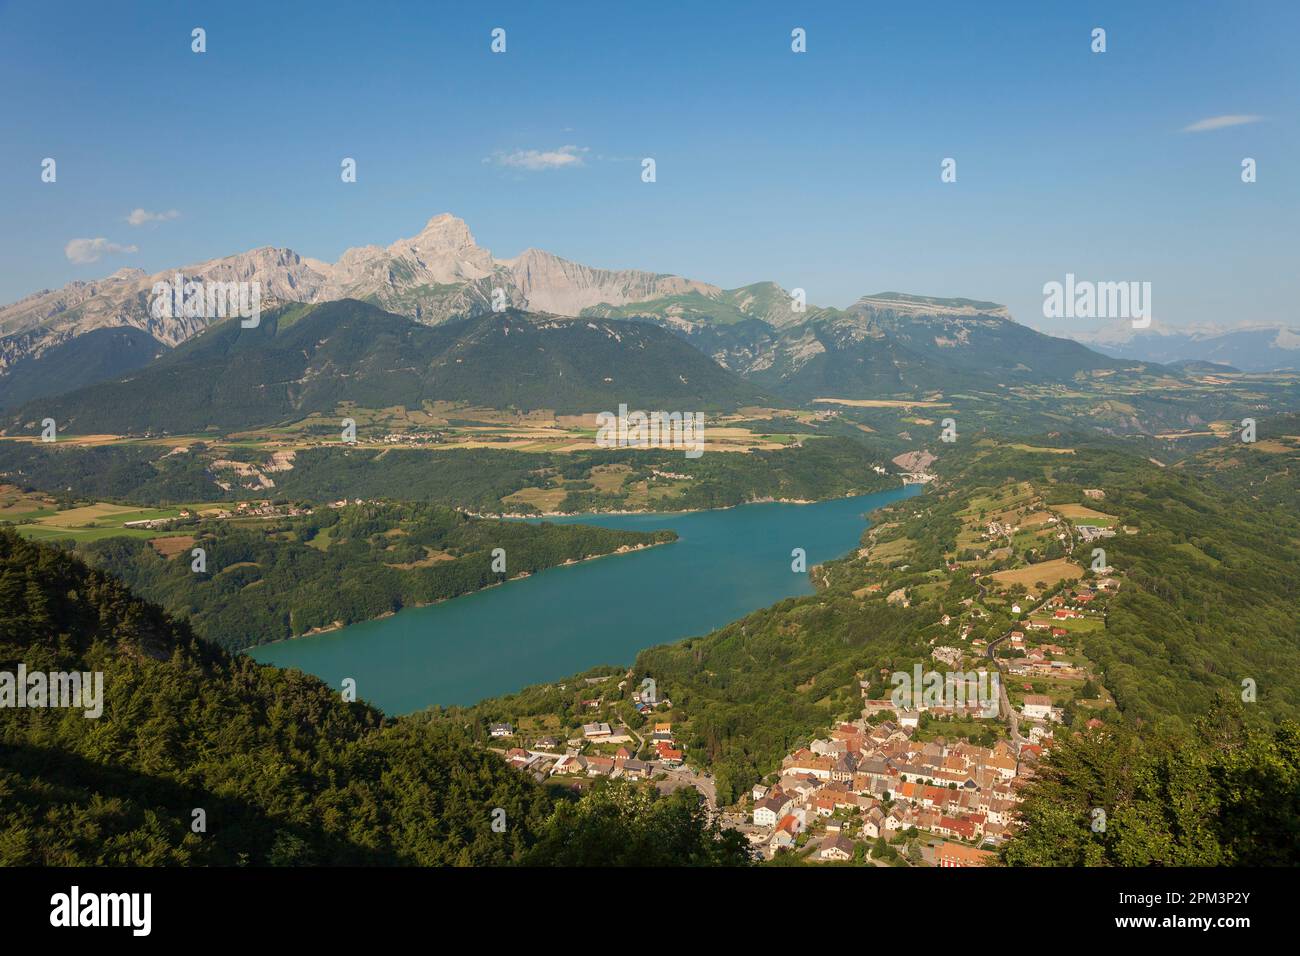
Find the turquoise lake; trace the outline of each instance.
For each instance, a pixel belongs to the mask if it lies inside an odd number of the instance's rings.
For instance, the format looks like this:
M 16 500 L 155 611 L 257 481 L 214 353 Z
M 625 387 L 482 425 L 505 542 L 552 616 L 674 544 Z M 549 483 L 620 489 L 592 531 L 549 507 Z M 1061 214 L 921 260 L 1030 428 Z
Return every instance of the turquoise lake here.
M 396 716 L 437 704 L 465 704 L 567 676 L 599 664 L 629 665 L 641 649 L 700 635 L 785 598 L 813 592 L 806 573 L 793 573 L 791 549 L 804 548 L 808 566 L 844 555 L 857 546 L 872 509 L 921 492 L 921 486 L 908 486 L 878 493 L 805 505 L 766 503 L 693 513 L 579 516 L 546 520 L 634 530 L 673 529 L 680 539 L 671 544 L 552 569 L 453 600 L 326 633 L 258 647 L 249 653 L 260 662 L 309 671 L 338 689 L 346 676 L 356 679 L 358 696 Z

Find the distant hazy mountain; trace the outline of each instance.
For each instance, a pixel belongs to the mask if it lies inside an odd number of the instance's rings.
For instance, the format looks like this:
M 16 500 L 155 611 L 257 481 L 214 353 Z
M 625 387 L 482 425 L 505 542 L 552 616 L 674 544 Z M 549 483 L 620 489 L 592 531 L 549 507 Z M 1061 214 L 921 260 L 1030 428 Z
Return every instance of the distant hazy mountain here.
M 263 316 L 258 328 L 243 329 L 238 319 L 227 320 L 128 376 L 30 403 L 8 418 L 10 432 L 30 432 L 48 415 L 66 432 L 131 434 L 244 428 L 300 419 L 314 412 L 332 415 L 341 401 L 375 409 L 401 405 L 418 408 L 424 400 L 462 401 L 492 407 L 549 408 L 564 412 L 616 410 L 620 402 L 643 410 L 688 411 L 728 408 L 762 399 L 759 389 L 720 367 L 674 335 L 649 323 L 549 317 L 512 310 L 429 327 L 353 299 L 320 304 L 286 306 Z
M 1246 326 L 1235 328 L 1204 328 L 1182 329 L 1153 326 L 1146 330 L 1134 330 L 1128 322 L 1091 333 L 1078 333 L 1072 337 L 1105 354 L 1151 362 L 1170 364 L 1186 361 L 1222 364 L 1244 371 L 1263 371 L 1300 368 L 1300 326 Z

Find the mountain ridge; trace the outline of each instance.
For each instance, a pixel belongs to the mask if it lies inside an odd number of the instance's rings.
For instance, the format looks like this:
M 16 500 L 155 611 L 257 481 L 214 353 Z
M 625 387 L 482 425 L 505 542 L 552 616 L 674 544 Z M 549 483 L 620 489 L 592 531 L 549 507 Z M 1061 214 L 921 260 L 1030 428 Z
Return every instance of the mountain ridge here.
M 466 222 L 444 212 L 429 219 L 417 234 L 388 244 L 350 247 L 333 264 L 302 256 L 288 248 L 266 247 L 150 276 L 137 269 L 121 269 L 108 278 L 31 296 L 0 310 L 0 405 L 2 408 L 105 380 L 121 368 L 109 361 L 100 369 L 64 358 L 78 353 L 67 344 L 103 328 L 132 328 L 153 338 L 161 351 L 188 343 L 218 320 L 192 317 L 159 318 L 150 314 L 149 301 L 154 282 L 171 283 L 178 271 L 187 280 L 260 282 L 263 311 L 300 303 L 312 304 L 356 300 L 428 327 L 493 314 L 502 307 L 563 318 L 638 320 L 668 329 L 723 368 L 749 380 L 757 391 L 775 390 L 800 402 L 827 395 L 854 397 L 906 397 L 926 394 L 941 380 L 947 388 L 999 388 L 1015 382 L 1067 382 L 1080 373 L 1138 366 L 1137 360 L 1104 355 L 1074 341 L 1052 337 L 1016 322 L 1003 304 L 966 298 L 945 298 L 888 291 L 865 295 L 846 308 L 820 308 L 768 280 L 730 290 L 681 276 L 627 269 L 597 269 L 530 247 L 512 258 L 499 259 L 477 244 Z M 10 375 L 19 368 L 46 385 L 6 388 Z M 738 393 L 734 384 L 723 392 L 724 403 Z
M 0 373 L 21 360 L 96 328 L 128 326 L 142 330 L 172 348 L 206 328 L 214 320 L 181 317 L 157 318 L 150 314 L 149 301 L 155 282 L 170 283 L 178 272 L 187 280 L 260 282 L 264 309 L 293 302 L 315 303 L 356 297 L 429 325 L 492 310 L 494 288 L 502 290 L 509 306 L 576 317 L 585 305 L 614 304 L 686 291 L 721 292 L 716 287 L 689 279 L 632 269 L 614 270 L 592 268 L 540 250 L 528 249 L 511 259 L 495 259 L 488 249 L 478 246 L 464 221 L 446 213 L 433 216 L 415 236 L 399 239 L 387 246 L 370 245 L 348 248 L 334 264 L 303 256 L 288 247 L 267 246 L 148 274 L 139 269 L 122 269 L 103 279 L 71 282 L 57 290 L 41 290 L 0 308 Z
M 1096 351 L 1117 357 L 1172 365 L 1181 362 L 1205 362 L 1228 365 L 1248 372 L 1258 372 L 1300 368 L 1300 324 L 1244 324 L 1236 326 L 1203 326 L 1180 328 L 1153 325 L 1152 329 L 1137 331 L 1126 323 L 1089 332 L 1074 333 L 1070 337 Z
M 680 410 L 731 408 L 761 400 L 763 391 L 723 369 L 676 336 L 652 324 L 538 315 L 509 310 L 429 327 L 357 300 L 346 299 L 316 304 L 283 306 L 262 316 L 257 328 L 243 328 L 238 318 L 229 319 L 128 375 L 29 403 L 8 418 L 8 431 L 24 433 L 48 415 L 57 421 L 60 433 L 171 433 L 264 426 L 319 414 L 329 416 L 347 402 L 374 409 L 444 400 L 499 407 L 584 412 L 613 409 L 623 402 L 635 407 Z

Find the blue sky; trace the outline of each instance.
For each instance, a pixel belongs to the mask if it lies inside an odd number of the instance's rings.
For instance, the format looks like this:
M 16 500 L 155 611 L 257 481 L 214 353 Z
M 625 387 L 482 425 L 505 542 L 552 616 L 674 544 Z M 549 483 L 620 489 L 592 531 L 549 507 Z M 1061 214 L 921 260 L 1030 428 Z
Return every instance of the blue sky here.
M 150 272 L 269 244 L 332 261 L 348 246 L 392 243 L 444 210 L 465 218 L 479 243 L 504 258 L 532 245 L 590 265 L 677 273 L 731 287 L 766 279 L 807 290 L 811 303 L 845 306 L 864 293 L 888 290 L 1004 301 L 1020 321 L 1063 332 L 1071 321 L 1042 318 L 1042 284 L 1071 272 L 1084 279 L 1150 281 L 1158 324 L 1265 322 L 1296 319 L 1300 154 L 1296 123 L 1300 5 L 1293 2 L 997 3 L 391 3 L 65 3 L 0 1 L 0 212 L 0 301 L 136 265 Z M 75 264 L 64 251 L 72 239 L 98 239 L 134 249 Z M 508 160 L 567 148 L 580 161 L 529 170 Z M 1196 133 L 1184 127 L 1220 115 L 1260 119 Z M 135 208 L 177 217 L 132 227 L 125 219 Z M 341 158 L 357 159 L 358 183 L 340 182 Z M 58 183 L 40 182 L 40 161 L 57 158 Z M 790 52 L 790 30 L 807 29 L 808 53 Z M 492 28 L 507 29 L 507 53 L 489 52 Z M 191 53 L 190 30 L 205 27 L 209 51 Z M 641 183 L 640 159 L 656 158 L 657 183 Z M 957 183 L 940 183 L 942 158 L 957 159 Z M 1241 183 L 1240 161 L 1257 159 L 1258 183 Z M 1107 53 L 1090 52 L 1090 31 L 1107 29 Z

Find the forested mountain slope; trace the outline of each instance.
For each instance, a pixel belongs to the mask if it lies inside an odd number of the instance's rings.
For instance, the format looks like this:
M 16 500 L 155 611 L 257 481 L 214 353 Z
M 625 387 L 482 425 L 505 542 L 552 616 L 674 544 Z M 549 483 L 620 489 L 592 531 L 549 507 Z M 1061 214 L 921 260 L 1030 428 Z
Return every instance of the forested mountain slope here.
M 8 530 L 0 530 L 0 670 L 103 672 L 103 715 L 88 719 L 80 709 L 32 707 L 0 711 L 0 865 L 244 865 L 369 864 L 458 865 L 628 863 L 744 863 L 747 858 L 736 837 L 722 835 L 706 821 L 690 793 L 659 800 L 609 787 L 557 806 L 547 792 L 451 727 L 422 719 L 389 721 L 365 703 L 345 703 L 337 690 L 299 672 L 282 671 L 218 650 L 131 593 L 122 583 L 58 549 L 27 543 Z M 492 829 L 495 809 L 504 810 L 505 832 Z
M 563 319 L 510 311 L 430 327 L 353 299 L 314 305 L 290 305 L 261 316 L 255 328 L 243 328 L 239 318 L 218 324 L 131 375 L 29 403 L 10 417 L 11 432 L 30 433 L 46 416 L 56 419 L 60 433 L 96 434 L 191 433 L 214 429 L 234 429 L 299 420 L 314 412 L 332 416 L 343 402 L 374 409 L 400 405 L 418 409 L 424 401 L 459 401 L 495 408 L 550 409 L 565 412 L 616 411 L 622 402 L 631 408 L 688 411 L 728 408 L 760 399 L 761 392 L 670 333 L 646 323 Z

